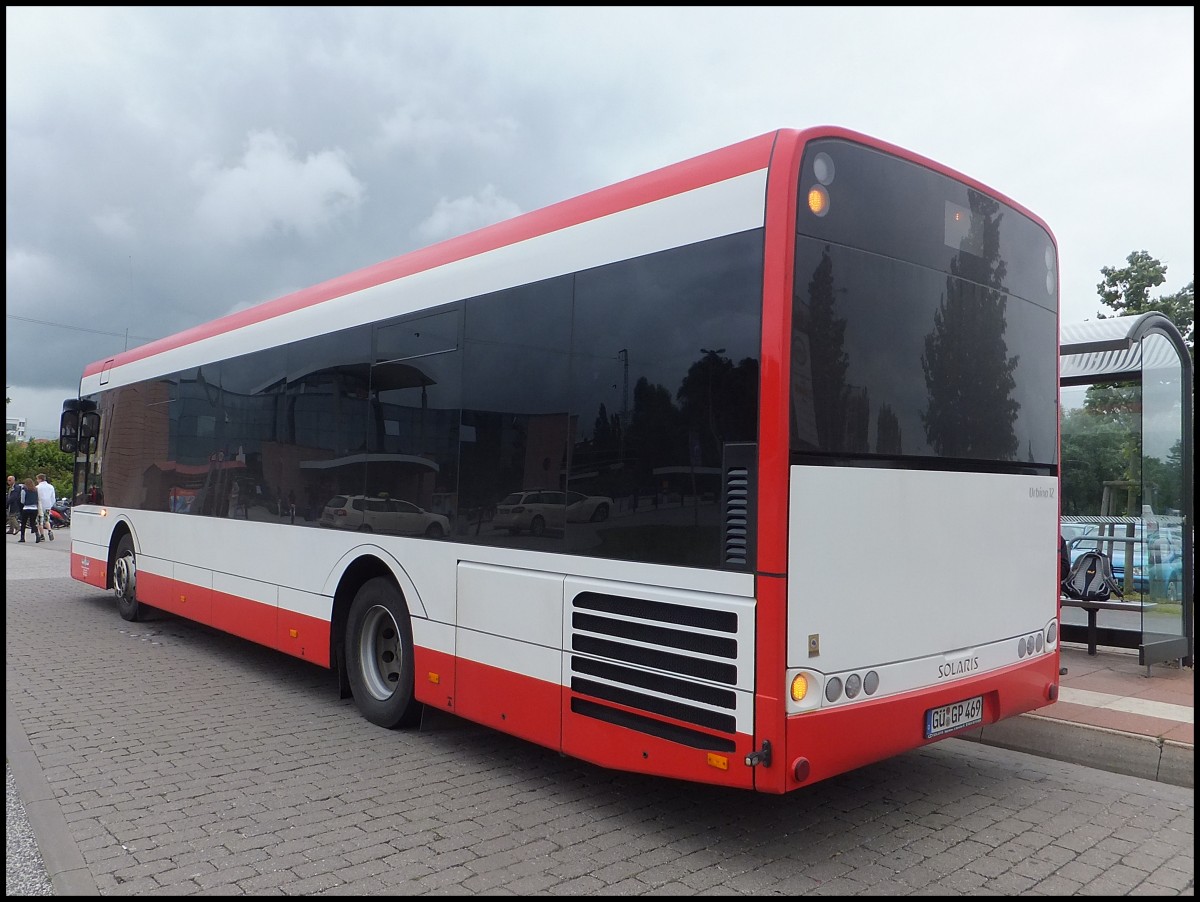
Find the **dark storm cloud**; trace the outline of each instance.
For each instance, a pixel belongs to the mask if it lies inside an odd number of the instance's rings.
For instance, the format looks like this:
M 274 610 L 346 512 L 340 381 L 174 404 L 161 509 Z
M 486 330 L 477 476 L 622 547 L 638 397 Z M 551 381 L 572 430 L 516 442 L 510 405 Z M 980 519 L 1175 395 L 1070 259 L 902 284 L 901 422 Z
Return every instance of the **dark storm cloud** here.
M 774 128 L 836 123 L 883 137 L 962 169 L 1028 206 L 1047 221 L 1062 246 L 1064 319 L 1094 316 L 1099 270 L 1142 248 L 1169 265 L 1169 292 L 1193 278 L 1194 9 L 967 9 L 948 21 L 935 9 L 691 8 L 686 14 L 664 7 L 170 8 L 6 7 L 6 342 L 9 413 L 27 417 L 33 435 L 54 434 L 62 397 L 74 394 L 84 365 L 109 354 L 466 231 Z M 1112 55 L 1112 46 L 1155 46 L 1153 55 Z

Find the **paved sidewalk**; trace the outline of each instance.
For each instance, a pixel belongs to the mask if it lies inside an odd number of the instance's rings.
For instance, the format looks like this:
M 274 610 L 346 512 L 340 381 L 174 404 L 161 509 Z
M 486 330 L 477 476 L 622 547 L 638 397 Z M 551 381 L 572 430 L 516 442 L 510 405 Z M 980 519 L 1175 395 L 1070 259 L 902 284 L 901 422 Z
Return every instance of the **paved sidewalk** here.
M 1102 647 L 1091 657 L 1082 645 L 1066 644 L 1061 647 L 1061 667 L 1067 671 L 1061 678 L 1059 700 L 1046 708 L 983 728 L 967 737 L 988 744 L 1194 789 L 1194 669 L 1157 663 L 1148 669 L 1138 663 L 1137 652 Z

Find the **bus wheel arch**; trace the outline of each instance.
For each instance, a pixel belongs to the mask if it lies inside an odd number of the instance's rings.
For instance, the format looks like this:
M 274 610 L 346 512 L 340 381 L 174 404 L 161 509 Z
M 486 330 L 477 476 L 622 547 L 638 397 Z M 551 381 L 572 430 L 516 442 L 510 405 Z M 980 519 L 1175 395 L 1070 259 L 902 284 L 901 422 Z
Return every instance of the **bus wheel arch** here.
M 145 606 L 138 601 L 136 592 L 137 576 L 136 549 L 132 534 L 128 527 L 121 525 L 114 531 L 109 570 L 109 584 L 116 596 L 118 611 L 123 620 L 134 622 L 144 618 Z
M 415 699 L 414 644 L 411 617 L 403 592 L 391 575 L 373 575 L 358 584 L 346 614 L 342 645 L 343 653 L 339 666 L 343 671 L 356 707 L 367 720 L 389 729 L 413 726 L 419 723 L 423 705 Z
M 350 676 L 350 668 L 362 664 L 351 655 L 354 639 L 349 638 L 351 616 L 355 602 L 364 586 L 375 580 L 382 580 L 391 586 L 399 601 L 395 608 L 408 614 L 404 617 L 410 648 L 408 652 L 411 661 L 411 615 L 424 616 L 424 611 L 406 574 L 398 562 L 360 548 L 344 559 L 344 567 L 335 576 L 336 582 L 330 587 L 333 597 L 330 634 L 330 660 L 336 676 L 340 698 L 355 698 L 357 707 L 358 702 Z M 411 712 L 412 722 L 418 720 L 421 706 L 414 701 L 412 705 L 415 711 Z M 408 726 L 410 720 L 402 716 L 394 726 Z M 356 677 L 356 682 L 362 683 L 361 673 Z

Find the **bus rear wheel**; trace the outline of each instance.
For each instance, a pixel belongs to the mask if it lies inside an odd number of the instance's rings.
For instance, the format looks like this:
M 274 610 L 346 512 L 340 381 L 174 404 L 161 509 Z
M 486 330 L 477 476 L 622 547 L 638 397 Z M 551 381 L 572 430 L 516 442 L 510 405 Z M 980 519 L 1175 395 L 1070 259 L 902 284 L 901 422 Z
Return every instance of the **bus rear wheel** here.
M 114 561 L 112 582 L 117 601 L 118 610 L 122 619 L 133 622 L 142 618 L 143 609 L 136 597 L 137 567 L 132 537 L 126 533 L 119 541 Z
M 417 725 L 423 707 L 414 698 L 413 642 L 410 615 L 401 592 L 392 581 L 384 577 L 375 577 L 364 583 L 357 593 L 350 609 L 345 636 L 345 658 L 348 678 L 355 703 L 361 714 L 370 722 L 389 729 Z

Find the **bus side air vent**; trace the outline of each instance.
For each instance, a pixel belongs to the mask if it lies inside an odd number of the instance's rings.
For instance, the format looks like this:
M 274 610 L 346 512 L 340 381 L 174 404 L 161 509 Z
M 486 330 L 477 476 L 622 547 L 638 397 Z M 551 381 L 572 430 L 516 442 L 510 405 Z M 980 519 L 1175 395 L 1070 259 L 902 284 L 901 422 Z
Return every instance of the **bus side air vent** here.
M 575 714 L 616 724 L 688 746 L 726 752 L 735 749 L 738 634 L 738 614 L 731 610 L 712 609 L 589 591 L 577 594 L 572 600 L 571 625 L 571 710 Z
M 754 565 L 754 525 L 755 469 L 757 457 L 757 445 L 752 443 L 725 445 L 723 468 L 723 566 L 727 569 L 752 570 Z

